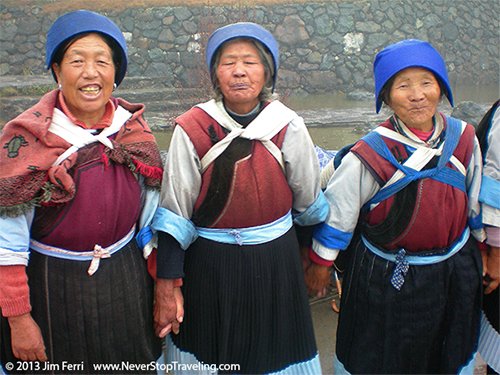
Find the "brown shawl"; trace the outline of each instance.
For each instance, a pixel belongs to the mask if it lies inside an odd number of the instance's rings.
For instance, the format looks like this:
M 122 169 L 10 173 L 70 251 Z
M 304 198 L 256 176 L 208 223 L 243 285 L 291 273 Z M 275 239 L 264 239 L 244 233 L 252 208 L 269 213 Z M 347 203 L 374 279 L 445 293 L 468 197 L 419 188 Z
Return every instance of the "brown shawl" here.
M 51 166 L 58 157 L 71 146 L 67 141 L 48 131 L 52 118 L 53 111 L 57 104 L 58 89 L 45 94 L 37 104 L 6 124 L 0 137 L 0 216 L 16 216 L 39 204 L 46 205 L 65 203 L 71 200 L 75 194 L 75 184 L 69 171 L 76 162 L 77 153 L 73 154 L 58 166 Z M 115 106 L 120 105 L 133 114 L 116 135 L 112 141 L 114 149 L 106 148 L 103 159 L 126 165 L 134 172 L 144 176 L 146 187 L 160 188 L 162 173 L 162 162 L 154 136 L 142 115 L 144 111 L 144 104 L 132 104 L 120 99 L 112 98 Z

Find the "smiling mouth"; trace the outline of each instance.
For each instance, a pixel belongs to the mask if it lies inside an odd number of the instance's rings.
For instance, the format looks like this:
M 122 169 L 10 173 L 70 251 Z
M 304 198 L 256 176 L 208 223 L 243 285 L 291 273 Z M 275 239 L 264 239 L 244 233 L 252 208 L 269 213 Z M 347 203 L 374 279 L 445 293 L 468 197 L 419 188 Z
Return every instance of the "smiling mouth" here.
M 96 95 L 101 91 L 101 88 L 99 87 L 84 87 L 80 89 L 83 93 L 87 94 Z

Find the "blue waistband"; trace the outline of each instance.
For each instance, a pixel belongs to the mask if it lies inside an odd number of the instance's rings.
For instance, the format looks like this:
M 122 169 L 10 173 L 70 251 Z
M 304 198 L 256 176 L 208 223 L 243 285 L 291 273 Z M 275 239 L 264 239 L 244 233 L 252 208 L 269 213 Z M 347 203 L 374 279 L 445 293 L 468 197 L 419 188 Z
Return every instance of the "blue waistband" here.
M 465 244 L 468 240 L 470 235 L 470 230 L 467 226 L 462 234 L 450 247 L 448 251 L 442 254 L 425 256 L 411 255 L 406 255 L 409 253 L 405 253 L 404 258 L 408 263 L 410 265 L 425 265 L 439 263 L 449 258 L 458 252 Z M 362 235 L 361 237 L 364 244 L 371 252 L 378 256 L 389 261 L 396 263 L 398 262 L 397 256 L 400 251 L 405 249 L 399 249 L 393 253 L 388 253 L 381 250 L 371 243 Z
M 231 228 L 213 228 L 197 227 L 198 236 L 221 243 L 243 245 L 255 245 L 269 242 L 283 235 L 292 227 L 293 223 L 291 212 L 288 212 L 287 214 L 273 222 L 258 226 L 252 227 L 231 229 Z
M 34 250 L 40 253 L 48 256 L 70 260 L 85 261 L 91 260 L 95 257 L 94 254 L 94 250 L 84 251 L 75 251 L 59 248 L 52 246 L 44 244 L 33 239 L 30 239 L 30 249 Z M 134 237 L 135 231 L 136 226 L 134 225 L 128 233 L 121 239 L 115 243 L 109 246 L 104 249 L 110 255 L 120 250 L 126 246 Z

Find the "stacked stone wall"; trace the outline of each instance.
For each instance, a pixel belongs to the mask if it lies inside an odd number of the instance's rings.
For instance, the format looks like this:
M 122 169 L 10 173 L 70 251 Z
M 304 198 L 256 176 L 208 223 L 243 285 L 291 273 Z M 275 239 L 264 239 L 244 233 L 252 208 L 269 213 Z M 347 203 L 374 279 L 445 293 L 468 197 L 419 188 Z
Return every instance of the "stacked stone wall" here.
M 499 78 L 499 28 L 500 0 L 348 0 L 342 1 L 276 3 L 265 5 L 246 5 L 162 6 L 101 11 L 120 26 L 128 42 L 130 63 L 127 76 L 158 77 L 167 85 L 186 88 L 201 87 L 208 83 L 204 59 L 204 46 L 209 32 L 222 25 L 239 21 L 252 21 L 261 24 L 273 32 L 280 44 L 281 62 L 277 91 L 294 90 L 294 93 L 320 93 L 334 91 L 373 90 L 372 64 L 375 54 L 386 45 L 407 38 L 416 38 L 430 41 L 442 54 L 446 61 L 452 83 L 490 84 Z M 34 75 L 47 74 L 44 68 L 45 51 L 44 46 L 46 33 L 51 24 L 61 14 L 45 11 L 43 5 L 0 5 L 0 76 L 13 75 Z

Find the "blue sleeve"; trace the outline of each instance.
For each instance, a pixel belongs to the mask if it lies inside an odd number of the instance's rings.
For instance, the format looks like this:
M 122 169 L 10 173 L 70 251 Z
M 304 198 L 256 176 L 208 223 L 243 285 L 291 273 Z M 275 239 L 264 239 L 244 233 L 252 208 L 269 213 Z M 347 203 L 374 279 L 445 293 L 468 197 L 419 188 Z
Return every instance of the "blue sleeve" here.
M 495 208 L 500 209 L 500 181 L 494 179 L 488 176 L 483 175 L 482 180 L 479 198 L 479 201 L 488 205 Z
M 34 208 L 26 213 L 15 217 L 0 217 L 0 265 L 27 265 L 29 257 L 30 233 L 31 224 L 34 216 Z
M 315 228 L 313 235 L 313 238 L 317 241 L 322 245 L 330 249 L 334 249 L 345 250 L 349 244 L 352 238 L 353 233 L 349 232 L 344 232 L 332 227 L 325 223 L 323 223 Z
M 325 221 L 328 215 L 329 211 L 329 206 L 324 193 L 320 191 L 315 201 L 303 212 L 295 216 L 294 217 L 294 223 L 303 226 L 307 226 L 317 224 Z
M 156 212 L 151 225 L 152 229 L 170 234 L 174 238 L 178 241 L 182 249 L 186 250 L 196 239 L 198 235 L 196 228 L 191 221 L 182 217 L 163 207 L 159 207 Z

